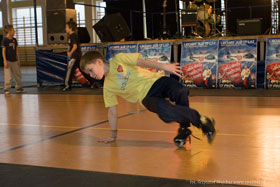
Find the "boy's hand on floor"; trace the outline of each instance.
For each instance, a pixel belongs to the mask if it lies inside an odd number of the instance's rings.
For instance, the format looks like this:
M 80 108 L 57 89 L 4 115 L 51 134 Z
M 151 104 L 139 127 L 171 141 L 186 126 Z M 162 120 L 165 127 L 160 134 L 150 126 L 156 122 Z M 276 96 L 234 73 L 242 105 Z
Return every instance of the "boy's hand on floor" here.
M 109 137 L 111 138 L 106 138 L 100 139 L 99 138 L 98 143 L 106 143 L 104 144 L 115 142 L 116 140 L 116 138 L 113 138 Z

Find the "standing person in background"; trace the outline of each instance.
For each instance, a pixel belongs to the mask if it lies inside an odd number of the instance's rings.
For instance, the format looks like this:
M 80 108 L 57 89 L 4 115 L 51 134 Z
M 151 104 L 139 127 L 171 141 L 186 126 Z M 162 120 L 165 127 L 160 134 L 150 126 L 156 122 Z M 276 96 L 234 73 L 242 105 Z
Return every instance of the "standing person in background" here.
M 68 45 L 67 55 L 70 59 L 67 65 L 67 69 L 65 79 L 65 85 L 63 89 L 61 90 L 66 91 L 71 90 L 72 86 L 72 80 L 75 73 L 76 68 L 80 67 L 79 66 L 80 59 L 82 54 L 81 51 L 79 39 L 76 33 L 77 29 L 77 25 L 76 22 L 72 21 L 67 22 L 65 28 L 68 35 Z
M 13 27 L 13 25 L 6 25 L 4 29 L 6 35 L 3 39 L 2 44 L 2 53 L 4 65 L 4 93 L 9 95 L 10 91 L 12 82 L 12 77 L 13 75 L 16 82 L 15 88 L 17 93 L 21 93 L 25 90 L 22 88 L 21 77 L 20 62 L 18 52 L 18 47 L 17 49 L 18 44 L 16 38 L 14 38 L 15 31 Z

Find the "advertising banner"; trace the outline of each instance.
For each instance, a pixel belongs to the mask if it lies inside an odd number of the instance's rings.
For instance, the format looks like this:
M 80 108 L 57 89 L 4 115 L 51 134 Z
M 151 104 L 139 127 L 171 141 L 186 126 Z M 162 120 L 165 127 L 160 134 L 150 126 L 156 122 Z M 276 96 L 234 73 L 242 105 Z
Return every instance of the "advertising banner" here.
M 107 62 L 109 62 L 111 58 L 115 56 L 116 54 L 121 53 L 137 53 L 137 44 L 114 44 L 112 45 L 107 45 L 106 51 L 106 55 L 105 58 Z
M 256 88 L 257 64 L 257 39 L 239 39 L 235 40 L 219 40 L 218 65 L 218 86 L 221 88 Z
M 280 38 L 269 38 L 267 39 L 266 56 L 265 68 L 266 70 L 266 84 L 267 88 L 280 88 Z
M 162 63 L 170 63 L 171 55 L 171 44 L 170 42 L 166 42 L 164 43 L 144 43 L 138 44 L 138 52 L 141 53 L 143 59 L 153 60 L 154 61 Z M 164 73 L 157 69 L 149 68 L 147 68 L 151 71 L 162 73 Z
M 99 48 L 98 47 L 97 45 L 82 45 L 80 46 L 81 48 L 82 55 L 86 53 L 88 51 L 95 51 Z
M 182 42 L 181 56 L 181 60 L 180 64 L 183 72 L 182 79 L 184 83 L 187 87 L 196 87 L 213 88 L 217 88 L 217 76 L 218 54 L 218 41 L 214 40 L 208 41 L 198 41 Z

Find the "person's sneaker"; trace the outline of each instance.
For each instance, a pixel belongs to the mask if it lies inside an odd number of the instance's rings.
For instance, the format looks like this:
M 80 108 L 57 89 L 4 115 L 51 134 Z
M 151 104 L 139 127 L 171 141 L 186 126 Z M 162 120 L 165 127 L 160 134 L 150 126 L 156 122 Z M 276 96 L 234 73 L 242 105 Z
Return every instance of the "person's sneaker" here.
M 71 88 L 67 86 L 63 88 L 62 91 L 70 91 L 71 89 Z
M 4 94 L 10 94 L 10 91 L 8 90 L 4 90 Z
M 174 141 L 175 145 L 179 147 L 180 148 L 182 148 L 185 144 L 187 139 L 192 133 L 192 131 L 187 128 L 180 128 L 179 127 L 178 132 L 177 136 L 174 139 Z
M 208 142 L 208 143 L 212 143 L 214 138 L 216 134 L 215 126 L 215 122 L 214 119 L 211 118 L 211 119 L 205 116 L 201 116 L 200 120 L 201 122 L 201 127 L 203 134 L 205 134 L 207 138 Z
M 16 88 L 16 93 L 24 93 L 26 91 L 22 88 L 18 88 L 17 90 Z

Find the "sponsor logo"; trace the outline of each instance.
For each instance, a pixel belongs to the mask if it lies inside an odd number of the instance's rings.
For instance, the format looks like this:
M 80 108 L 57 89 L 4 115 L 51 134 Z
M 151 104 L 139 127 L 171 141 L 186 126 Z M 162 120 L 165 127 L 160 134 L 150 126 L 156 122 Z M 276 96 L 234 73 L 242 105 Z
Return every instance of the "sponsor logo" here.
M 121 65 L 119 65 L 117 69 L 118 72 L 123 72 L 123 69 Z

